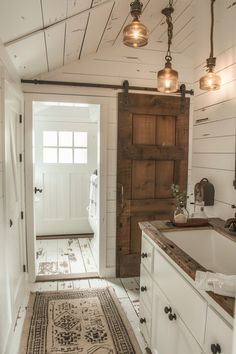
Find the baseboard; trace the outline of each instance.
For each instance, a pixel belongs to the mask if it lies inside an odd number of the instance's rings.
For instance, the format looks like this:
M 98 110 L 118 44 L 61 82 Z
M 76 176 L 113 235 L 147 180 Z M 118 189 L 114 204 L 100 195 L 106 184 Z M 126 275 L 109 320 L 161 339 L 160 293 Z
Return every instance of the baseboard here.
M 29 296 L 28 283 L 28 274 L 27 273 L 23 274 L 22 279 L 18 288 L 18 293 L 16 297 L 14 313 L 13 319 L 8 335 L 6 347 L 4 353 L 5 354 L 18 354 L 19 347 L 21 335 L 21 329 L 23 328 L 17 328 L 17 324 L 18 316 L 20 308 L 25 301 L 26 297 L 28 298 Z
M 54 239 L 63 239 L 80 238 L 93 238 L 94 236 L 94 234 L 92 233 L 87 233 L 85 234 L 70 234 L 52 235 L 38 235 L 36 236 L 36 240 Z
M 88 272 L 84 273 L 80 273 L 64 274 L 46 275 L 44 275 L 36 276 L 36 282 L 40 282 L 57 281 L 76 280 L 85 279 L 98 278 L 99 276 L 97 272 Z

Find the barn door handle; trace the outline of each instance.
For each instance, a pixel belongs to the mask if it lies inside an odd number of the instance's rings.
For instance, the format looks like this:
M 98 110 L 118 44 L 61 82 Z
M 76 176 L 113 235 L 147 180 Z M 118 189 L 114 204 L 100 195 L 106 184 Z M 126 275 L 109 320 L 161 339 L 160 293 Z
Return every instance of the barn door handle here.
M 121 190 L 121 211 L 124 207 L 124 188 L 123 184 L 119 183 L 117 183 L 117 187 L 120 186 Z
M 124 188 L 122 184 L 121 186 L 121 207 L 123 210 L 124 206 Z
M 42 193 L 43 191 L 43 189 L 40 189 L 36 187 L 35 186 L 34 191 L 35 195 L 37 192 Z

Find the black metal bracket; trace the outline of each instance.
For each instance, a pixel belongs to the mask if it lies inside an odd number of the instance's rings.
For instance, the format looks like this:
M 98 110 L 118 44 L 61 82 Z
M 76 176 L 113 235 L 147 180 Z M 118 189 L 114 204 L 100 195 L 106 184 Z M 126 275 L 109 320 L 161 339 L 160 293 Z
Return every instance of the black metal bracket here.
M 123 107 L 124 111 L 127 111 L 129 107 L 129 81 L 127 80 L 126 79 L 123 83 L 124 96 L 123 101 Z
M 186 90 L 186 86 L 185 84 L 181 84 L 179 89 L 178 92 L 179 94 L 180 92 L 181 98 L 181 108 L 180 108 L 182 112 L 184 111 L 185 107 L 185 102 L 186 94 L 194 95 L 194 90 Z

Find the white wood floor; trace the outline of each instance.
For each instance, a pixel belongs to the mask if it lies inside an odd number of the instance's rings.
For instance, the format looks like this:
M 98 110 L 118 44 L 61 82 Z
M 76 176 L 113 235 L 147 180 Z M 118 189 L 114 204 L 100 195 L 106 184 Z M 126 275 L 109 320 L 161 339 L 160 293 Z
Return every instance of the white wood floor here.
M 124 311 L 131 325 L 142 350 L 142 353 L 146 353 L 145 349 L 147 346 L 144 339 L 139 330 L 139 278 L 113 278 L 111 279 L 85 279 L 69 281 L 62 281 L 42 282 L 34 283 L 29 286 L 29 291 L 48 291 L 67 290 L 89 288 L 101 287 L 105 287 L 109 286 L 113 287 Z M 17 354 L 17 348 L 19 348 L 19 343 L 28 301 L 28 297 L 26 295 L 25 301 L 20 308 L 17 321 L 15 326 L 14 337 L 12 343 L 12 349 L 11 354 Z
M 36 240 L 36 272 L 37 276 L 41 276 L 66 275 L 93 272 L 91 273 L 97 272 L 97 267 L 91 250 L 89 238 L 70 238 L 66 239 L 54 239 Z

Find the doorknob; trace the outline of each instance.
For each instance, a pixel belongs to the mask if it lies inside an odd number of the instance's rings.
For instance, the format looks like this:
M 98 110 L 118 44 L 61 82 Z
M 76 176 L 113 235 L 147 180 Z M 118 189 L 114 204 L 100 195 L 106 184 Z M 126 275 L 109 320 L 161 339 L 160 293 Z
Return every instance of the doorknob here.
M 43 191 L 43 189 L 40 189 L 36 187 L 35 186 L 34 191 L 35 195 L 37 192 L 42 193 Z
M 219 344 L 212 344 L 211 347 L 211 352 L 214 354 L 221 353 L 221 348 Z

